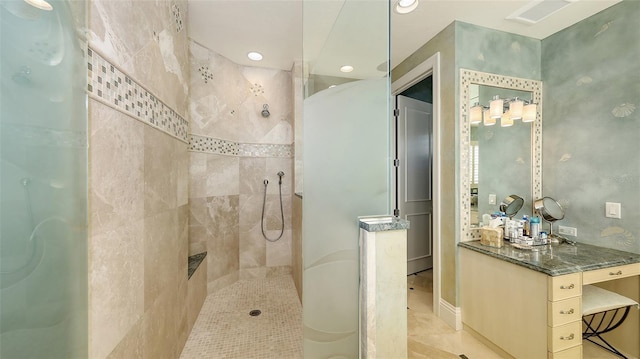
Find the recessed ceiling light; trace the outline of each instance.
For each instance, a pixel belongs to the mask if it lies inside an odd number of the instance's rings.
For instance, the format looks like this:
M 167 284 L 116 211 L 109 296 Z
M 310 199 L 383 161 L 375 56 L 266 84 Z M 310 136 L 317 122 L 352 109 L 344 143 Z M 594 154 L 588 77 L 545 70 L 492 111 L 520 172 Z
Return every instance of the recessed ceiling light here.
M 354 70 L 353 66 L 347 65 L 345 65 L 340 68 L 340 70 L 341 72 L 348 73 L 353 71 Z
M 254 61 L 259 61 L 263 59 L 263 55 L 258 52 L 252 51 L 253 52 L 249 52 L 247 55 L 248 58 Z
M 413 11 L 417 8 L 418 4 L 418 0 L 398 0 L 395 5 L 394 7 L 394 11 L 399 14 L 405 14 L 409 13 Z
M 30 5 L 42 10 L 49 11 L 51 11 L 53 8 L 51 4 L 44 0 L 23 0 Z

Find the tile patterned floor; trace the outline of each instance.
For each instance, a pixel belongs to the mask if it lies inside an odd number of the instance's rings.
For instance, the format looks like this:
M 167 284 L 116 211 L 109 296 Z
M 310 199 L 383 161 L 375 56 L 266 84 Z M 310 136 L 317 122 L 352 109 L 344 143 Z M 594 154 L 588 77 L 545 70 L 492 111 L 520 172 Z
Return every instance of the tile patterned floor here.
M 470 359 L 497 359 L 501 357 L 464 330 L 456 331 L 433 313 L 433 296 L 432 292 L 433 282 L 433 271 L 429 270 L 407 277 L 408 303 L 408 357 L 412 359 L 420 359 L 424 358 L 435 359 L 460 359 L 460 355 L 463 354 Z
M 279 277 L 243 280 L 208 296 L 181 355 L 182 359 L 255 358 L 302 358 L 302 311 L 300 302 L 291 276 L 279 276 Z M 263 313 L 255 317 L 250 316 L 249 312 L 256 309 Z
M 292 359 L 303 358 L 302 337 L 302 310 L 291 276 L 281 276 L 273 278 L 244 280 L 208 296 L 181 356 L 182 359 L 208 359 L 283 358 Z M 434 316 L 432 308 L 432 270 L 407 276 L 408 292 L 408 358 L 413 359 L 460 359 L 461 353 L 470 359 L 499 359 L 498 355 L 465 331 L 455 331 L 440 319 Z M 617 357 L 585 341 L 584 358 L 615 358 Z M 255 309 L 262 310 L 262 315 L 255 317 L 250 316 L 249 312 Z

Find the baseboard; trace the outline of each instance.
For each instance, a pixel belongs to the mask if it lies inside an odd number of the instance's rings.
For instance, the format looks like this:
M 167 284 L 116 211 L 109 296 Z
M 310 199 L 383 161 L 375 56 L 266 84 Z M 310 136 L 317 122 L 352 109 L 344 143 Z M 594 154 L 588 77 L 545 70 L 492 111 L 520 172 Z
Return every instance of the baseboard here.
M 441 298 L 439 303 L 440 311 L 439 315 L 442 320 L 451 327 L 457 331 L 462 330 L 461 309 L 452 305 L 443 299 Z

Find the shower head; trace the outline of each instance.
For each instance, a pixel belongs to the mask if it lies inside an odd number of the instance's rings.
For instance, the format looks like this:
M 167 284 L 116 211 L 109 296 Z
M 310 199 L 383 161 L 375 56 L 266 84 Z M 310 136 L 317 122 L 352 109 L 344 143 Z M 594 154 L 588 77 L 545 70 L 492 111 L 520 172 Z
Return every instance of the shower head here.
M 284 176 L 284 172 L 283 171 L 279 171 L 277 174 L 279 177 L 279 184 L 282 184 L 282 177 Z
M 264 104 L 263 107 L 263 109 L 261 113 L 262 117 L 267 118 L 270 116 L 269 108 L 268 104 Z

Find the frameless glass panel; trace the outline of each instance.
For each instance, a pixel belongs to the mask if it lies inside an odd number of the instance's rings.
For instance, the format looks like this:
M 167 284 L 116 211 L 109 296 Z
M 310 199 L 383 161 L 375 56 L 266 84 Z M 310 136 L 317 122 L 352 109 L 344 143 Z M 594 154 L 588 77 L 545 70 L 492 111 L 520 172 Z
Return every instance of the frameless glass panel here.
M 0 61 L 1 108 L 0 124 L 0 357 L 5 358 L 87 358 L 87 151 L 86 74 L 82 40 L 77 35 L 76 28 L 84 28 L 84 2 L 42 1 L 35 7 L 22 0 L 0 1 L 1 42 Z
M 303 137 L 304 141 L 303 228 L 303 286 L 304 350 L 306 358 L 358 358 L 359 262 L 357 216 L 388 214 L 389 210 L 390 90 L 387 65 L 389 44 L 389 2 L 352 0 L 331 2 L 305 0 L 303 7 L 305 86 Z M 346 65 L 353 66 L 352 72 L 340 72 L 340 68 Z

